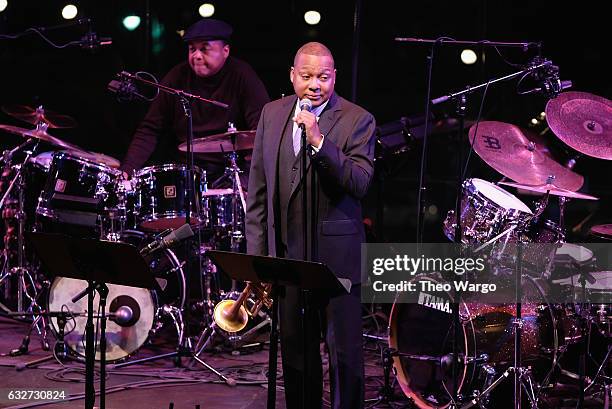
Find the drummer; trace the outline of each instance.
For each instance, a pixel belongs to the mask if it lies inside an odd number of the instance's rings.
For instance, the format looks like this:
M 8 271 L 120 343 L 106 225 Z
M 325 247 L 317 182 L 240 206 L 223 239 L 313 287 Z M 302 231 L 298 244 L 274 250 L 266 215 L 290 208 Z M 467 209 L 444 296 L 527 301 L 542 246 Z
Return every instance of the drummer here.
M 263 105 L 270 100 L 263 83 L 249 64 L 230 55 L 230 40 L 233 30 L 226 22 L 214 19 L 202 19 L 188 28 L 183 37 L 188 46 L 187 60 L 173 67 L 162 80 L 162 84 L 209 99 L 213 99 L 230 105 L 228 110 L 205 102 L 197 101 L 192 102 L 193 126 L 194 138 L 226 132 L 231 121 L 237 130 L 255 130 Z M 120 168 L 127 179 L 133 170 L 143 167 L 147 161 L 160 163 L 184 162 L 184 156 L 180 154 L 177 148 L 179 144 L 187 139 L 187 121 L 181 103 L 176 96 L 161 92 L 151 105 L 145 117 L 136 131 Z M 218 177 L 223 169 L 223 157 L 207 157 L 202 164 L 209 172 L 213 171 L 213 178 Z M 212 182 L 210 174 L 208 180 Z

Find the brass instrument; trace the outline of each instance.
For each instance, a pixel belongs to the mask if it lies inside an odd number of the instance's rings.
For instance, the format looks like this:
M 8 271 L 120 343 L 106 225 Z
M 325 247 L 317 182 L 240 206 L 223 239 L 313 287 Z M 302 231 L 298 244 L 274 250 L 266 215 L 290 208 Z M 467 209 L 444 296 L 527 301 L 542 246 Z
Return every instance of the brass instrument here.
M 272 299 L 270 298 L 271 284 L 264 284 L 264 285 L 247 282 L 246 286 L 240 295 L 237 300 L 227 299 L 220 302 L 215 306 L 213 318 L 217 326 L 223 330 L 229 332 L 238 332 L 245 328 L 248 322 L 249 317 L 255 317 L 264 305 L 268 309 L 272 307 Z M 251 293 L 257 298 L 254 304 L 249 310 L 246 302 Z

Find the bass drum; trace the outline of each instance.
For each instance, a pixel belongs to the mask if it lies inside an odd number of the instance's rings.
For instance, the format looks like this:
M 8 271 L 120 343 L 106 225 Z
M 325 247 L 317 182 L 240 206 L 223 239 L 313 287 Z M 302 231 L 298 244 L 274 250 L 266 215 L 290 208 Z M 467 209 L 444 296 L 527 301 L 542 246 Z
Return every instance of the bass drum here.
M 159 308 L 167 304 L 182 309 L 185 304 L 185 279 L 181 264 L 172 250 L 167 250 L 154 252 L 145 258 L 156 281 L 156 288 L 151 290 L 112 284 L 107 284 L 109 291 L 107 299 L 107 312 L 115 312 L 121 307 L 127 306 L 132 310 L 133 316 L 129 321 L 120 325 L 107 319 L 106 332 L 107 348 L 105 356 L 108 362 L 113 362 L 127 357 L 137 351 L 147 341 L 151 329 L 161 325 Z M 57 277 L 53 282 L 49 291 L 48 311 L 64 311 L 75 315 L 67 319 L 64 341 L 71 350 L 80 355 L 85 356 L 85 334 L 87 303 L 87 296 L 74 303 L 70 300 L 87 286 L 87 281 L 63 277 Z M 126 231 L 123 240 L 139 247 L 147 243 L 145 234 L 137 231 Z M 96 360 L 100 360 L 99 343 L 99 322 L 96 321 Z M 52 318 L 51 322 L 55 333 L 59 330 L 57 318 Z M 100 296 L 96 295 L 94 302 L 94 312 L 98 311 Z
M 393 306 L 390 317 L 389 338 L 390 347 L 398 351 L 399 355 L 392 358 L 397 379 L 402 390 L 420 409 L 441 409 L 449 407 L 453 385 L 452 374 L 452 296 L 447 293 L 428 294 L 423 292 L 416 292 L 397 299 Z M 514 342 L 512 322 L 515 315 L 515 304 L 488 305 L 462 302 L 460 307 L 459 353 L 466 358 L 459 364 L 458 393 L 465 397 L 472 397 L 474 392 L 483 390 L 512 365 Z M 523 304 L 522 360 L 524 366 L 531 366 L 538 381 L 551 376 L 559 347 L 556 325 L 555 310 L 545 302 L 542 289 L 535 279 L 524 276 L 523 291 L 534 292 L 541 295 L 542 304 Z M 481 400 L 486 403 L 492 397 L 486 396 Z

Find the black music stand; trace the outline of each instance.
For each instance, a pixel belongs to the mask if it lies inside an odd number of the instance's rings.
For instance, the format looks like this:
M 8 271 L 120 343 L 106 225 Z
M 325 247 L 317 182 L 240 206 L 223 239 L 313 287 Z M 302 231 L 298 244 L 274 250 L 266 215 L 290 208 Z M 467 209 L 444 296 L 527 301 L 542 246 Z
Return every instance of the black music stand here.
M 142 257 L 136 247 L 127 243 L 75 238 L 61 234 L 26 232 L 26 238 L 31 242 L 36 253 L 50 275 L 54 277 L 58 276 L 84 280 L 88 282 L 88 286 L 72 298 L 72 303 L 87 295 L 88 299 L 86 331 L 86 380 L 85 405 L 87 409 L 93 408 L 95 403 L 94 372 L 95 362 L 93 312 L 93 301 L 96 290 L 100 295 L 99 306 L 101 310 L 100 333 L 100 408 L 105 409 L 106 345 L 105 331 L 106 321 L 105 309 L 108 290 L 106 283 L 153 289 L 155 282 L 146 262 Z
M 290 286 L 319 293 L 325 293 L 331 296 L 350 291 L 351 285 L 351 280 L 336 277 L 327 265 L 321 263 L 264 256 L 257 256 L 217 250 L 212 250 L 207 252 L 208 257 L 231 278 L 240 281 L 247 281 L 255 284 L 264 283 L 272 284 L 272 316 L 270 340 L 268 379 L 268 392 L 267 409 L 274 409 L 276 402 L 276 381 L 278 334 L 277 328 L 278 314 L 277 305 L 278 287 Z

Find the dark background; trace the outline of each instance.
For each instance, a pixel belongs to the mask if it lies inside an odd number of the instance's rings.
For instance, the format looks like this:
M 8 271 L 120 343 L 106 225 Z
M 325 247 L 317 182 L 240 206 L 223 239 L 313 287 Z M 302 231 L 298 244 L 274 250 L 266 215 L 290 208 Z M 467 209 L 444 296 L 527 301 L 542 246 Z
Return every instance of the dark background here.
M 288 74 L 294 53 L 306 41 L 316 40 L 327 44 L 334 54 L 338 73 L 336 92 L 357 102 L 373 113 L 380 125 L 403 117 L 423 114 L 426 91 L 426 45 L 394 42 L 395 36 L 433 38 L 444 36 L 467 40 L 518 41 L 542 41 L 542 53 L 560 67 L 561 78 L 573 80 L 573 89 L 609 98 L 611 89 L 609 77 L 609 22 L 600 2 L 584 1 L 565 6 L 557 2 L 493 2 L 469 0 L 461 2 L 421 2 L 363 1 L 359 18 L 355 18 L 355 1 L 299 2 L 249 2 L 233 1 L 214 2 L 217 17 L 235 26 L 231 53 L 249 62 L 259 74 L 273 99 L 292 92 Z M 147 108 L 143 102 L 120 104 L 105 88 L 118 71 L 148 71 L 160 77 L 171 67 L 186 58 L 186 48 L 176 32 L 198 20 L 197 8 L 201 2 L 148 0 L 74 1 L 79 7 L 79 17 L 91 17 L 95 33 L 113 38 L 113 44 L 93 52 L 76 47 L 54 49 L 33 33 L 15 40 L 0 40 L 0 104 L 39 105 L 76 118 L 79 128 L 52 132 L 56 136 L 85 148 L 122 159 L 134 130 Z M 407 153 L 379 160 L 371 192 L 365 200 L 365 212 L 374 222 L 374 241 L 414 241 L 415 235 L 417 177 L 421 144 L 415 140 Z M 432 98 L 516 71 L 502 60 L 522 64 L 535 54 L 533 50 L 501 49 L 502 57 L 493 49 L 475 49 L 484 59 L 468 67 L 459 60 L 461 48 L 448 45 L 437 49 L 433 65 Z M 444 240 L 440 225 L 448 209 L 454 207 L 457 151 L 461 145 L 453 134 L 440 129 L 432 135 L 428 165 L 428 213 L 424 240 Z M 567 221 L 571 239 L 584 241 L 590 225 L 611 222 L 610 162 L 583 156 L 574 169 L 587 179 L 583 190 L 602 198 L 599 202 L 573 201 L 568 205 Z M 525 127 L 545 108 L 546 98 L 537 95 L 520 96 L 515 91 L 516 80 L 490 88 L 483 109 L 483 119 L 502 121 Z M 0 16 L 0 34 L 18 33 L 28 28 L 65 23 L 60 14 L 65 1 L 13 0 Z M 79 39 L 88 27 L 79 26 L 46 33 L 57 44 Z M 470 175 L 495 182 L 501 177 L 475 157 L 470 164 Z M 565 161 L 574 153 L 549 132 L 544 135 L 559 161 Z M 131 33 L 122 27 L 122 18 L 130 12 L 143 17 L 140 27 Z M 320 11 L 323 19 L 317 27 L 307 26 L 302 17 L 308 8 Z M 469 100 L 468 118 L 476 118 L 482 94 L 477 92 Z M 145 10 L 149 4 L 153 35 L 147 48 Z M 452 103 L 435 108 L 436 119 L 453 114 Z M 14 146 L 20 139 L 3 133 L 0 140 L 4 146 Z M 4 113 L 0 113 L 0 123 L 25 126 Z M 358 64 L 353 68 L 353 50 L 358 49 Z M 581 229 L 570 230 L 588 217 Z M 357 71 L 355 96 L 351 84 Z M 520 196 L 529 205 L 534 198 Z

